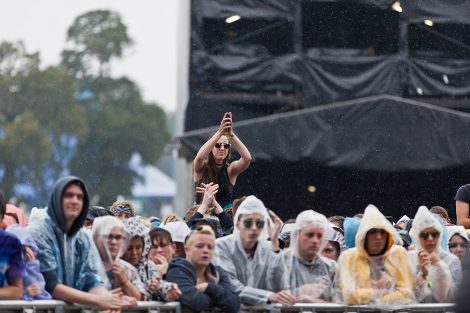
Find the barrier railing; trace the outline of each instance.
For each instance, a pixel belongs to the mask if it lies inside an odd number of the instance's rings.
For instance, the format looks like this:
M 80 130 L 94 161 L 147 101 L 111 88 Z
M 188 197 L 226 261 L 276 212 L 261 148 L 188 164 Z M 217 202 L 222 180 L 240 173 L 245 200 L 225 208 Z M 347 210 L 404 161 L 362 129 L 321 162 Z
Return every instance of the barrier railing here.
M 90 306 L 66 304 L 66 302 L 53 300 L 41 300 L 39 301 L 0 301 L 0 312 L 3 313 L 88 313 L 97 312 L 98 309 Z M 154 302 L 151 301 L 147 302 L 139 302 L 136 308 L 127 308 L 120 310 L 124 313 L 158 313 L 162 312 L 169 313 L 181 313 L 181 308 L 179 302 Z
M 334 312 L 353 313 L 421 313 L 425 312 L 432 313 L 446 313 L 455 312 L 455 304 L 416 304 L 390 308 L 367 306 L 347 306 L 339 304 L 312 304 L 300 303 L 290 307 L 278 305 L 262 306 L 243 306 L 240 312 L 257 313 L 282 313 L 286 312 L 295 313 L 330 313 Z M 43 300 L 39 301 L 0 301 L 0 313 L 88 313 L 97 312 L 97 309 L 89 306 L 75 305 L 68 304 L 62 301 L 50 300 Z M 128 308 L 122 309 L 122 313 L 181 313 L 183 310 L 178 302 L 138 302 L 138 306 L 134 308 Z M 213 313 L 223 311 L 217 310 L 207 311 Z
M 455 312 L 455 304 L 452 303 L 448 304 L 417 304 L 389 307 L 380 307 L 363 305 L 355 306 L 347 306 L 339 304 L 327 303 L 324 304 L 320 303 L 315 304 L 303 303 L 299 303 L 290 307 L 275 305 L 268 307 L 264 306 L 246 307 L 244 306 L 241 311 L 245 313 L 282 313 L 286 312 L 295 313 L 308 313 L 312 312 L 319 313 L 342 312 L 347 313 L 416 313 L 422 312 L 437 313 L 448 313 Z

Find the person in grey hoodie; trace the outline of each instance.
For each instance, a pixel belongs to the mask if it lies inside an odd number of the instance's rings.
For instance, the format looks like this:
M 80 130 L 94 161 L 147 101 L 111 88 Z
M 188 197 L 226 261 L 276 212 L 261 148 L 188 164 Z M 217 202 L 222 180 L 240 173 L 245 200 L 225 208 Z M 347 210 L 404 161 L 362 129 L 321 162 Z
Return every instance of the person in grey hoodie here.
M 192 312 L 198 312 L 209 310 L 214 307 L 219 308 L 222 312 L 233 313 L 238 312 L 240 305 L 240 301 L 233 285 L 231 284 L 227 274 L 220 267 L 216 266 L 211 263 L 215 245 L 215 234 L 212 228 L 207 225 L 196 227 L 187 237 L 185 244 L 186 259 L 173 259 L 169 265 L 169 269 L 166 275 L 166 280 L 177 284 L 182 293 L 178 300 L 184 307 Z
M 92 242 L 90 237 L 82 228 L 87 212 L 89 204 L 89 197 L 84 183 L 80 178 L 72 176 L 65 176 L 56 181 L 48 201 L 47 212 L 28 226 L 29 231 L 34 239 L 40 251 L 38 257 L 40 264 L 40 270 L 46 280 L 46 290 L 56 299 L 63 300 L 68 302 L 95 306 L 117 312 L 121 307 L 136 305 L 136 300 L 132 301 L 129 297 L 121 297 L 112 294 L 104 287 L 99 275 L 101 261 L 96 248 Z

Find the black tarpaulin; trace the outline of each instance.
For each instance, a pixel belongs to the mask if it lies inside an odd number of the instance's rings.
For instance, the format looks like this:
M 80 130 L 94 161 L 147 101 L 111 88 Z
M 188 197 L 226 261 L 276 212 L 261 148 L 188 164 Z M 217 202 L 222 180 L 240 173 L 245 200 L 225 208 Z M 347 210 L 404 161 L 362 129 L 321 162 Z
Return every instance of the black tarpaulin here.
M 263 16 L 267 18 L 292 18 L 298 1 L 286 0 L 239 0 L 235 1 L 231 0 L 200 0 L 192 2 L 192 9 L 205 18 L 212 18 L 229 17 L 234 15 L 238 15 L 249 18 Z
M 408 20 L 411 22 L 421 22 L 427 19 L 434 21 L 432 22 L 449 23 L 470 24 L 470 0 L 406 0 L 404 1 L 400 1 L 403 12 L 403 18 Z
M 468 165 L 470 161 L 470 114 L 455 111 L 428 104 L 387 95 L 359 99 L 259 118 L 234 123 L 234 128 L 239 136 L 249 149 L 255 161 L 283 162 L 307 162 L 333 167 L 378 171 L 435 170 Z M 208 128 L 185 133 L 180 139 L 183 147 L 182 152 L 191 159 L 217 128 Z

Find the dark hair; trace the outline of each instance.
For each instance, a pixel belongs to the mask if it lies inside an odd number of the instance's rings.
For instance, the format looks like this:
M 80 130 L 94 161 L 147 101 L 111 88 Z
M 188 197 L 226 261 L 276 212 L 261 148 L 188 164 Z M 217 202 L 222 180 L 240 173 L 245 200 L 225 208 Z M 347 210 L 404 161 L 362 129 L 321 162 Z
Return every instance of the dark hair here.
M 1 192 L 0 193 L 0 223 L 3 218 L 6 212 L 6 200 Z
M 187 210 L 183 219 L 185 220 L 183 221 L 189 222 L 194 215 L 197 211 L 200 205 L 195 205 L 188 210 Z
M 196 186 L 200 186 L 202 183 L 207 184 L 212 182 L 213 183 L 218 184 L 217 177 L 217 165 L 214 157 L 211 150 L 208 156 L 207 161 L 205 161 L 203 166 L 201 178 L 196 182 Z M 229 165 L 229 161 L 231 157 L 231 149 L 229 149 L 226 157 L 224 158 L 222 166 L 227 168 Z M 202 202 L 203 194 L 196 193 L 196 202 L 198 203 Z
M 241 203 L 246 199 L 246 196 L 242 196 L 244 197 L 237 198 L 233 200 L 232 208 L 231 208 L 227 210 L 227 214 L 233 219 L 236 214 L 236 212 Z
M 344 229 L 344 223 L 345 217 L 337 215 L 336 215 L 328 218 L 328 221 L 334 224 L 339 227 L 339 228 Z
M 430 212 L 441 216 L 445 218 L 447 220 L 449 220 L 449 216 L 447 210 L 441 206 L 433 206 L 432 208 L 431 206 Z
M 95 216 L 97 217 L 106 216 L 112 216 L 112 213 L 107 209 L 103 207 L 99 206 L 92 206 L 89 208 L 89 212 Z
M 217 227 L 216 222 L 208 219 L 202 218 L 201 219 L 197 219 L 194 221 L 193 222 L 193 227 L 198 227 L 203 225 L 207 225 L 207 226 L 211 227 L 214 232 L 217 238 Z
M 152 228 L 154 229 L 150 230 L 149 235 L 151 244 L 152 246 L 155 238 L 158 241 L 162 240 L 162 239 L 167 241 L 171 244 L 173 243 L 171 235 L 166 229 L 160 228 Z

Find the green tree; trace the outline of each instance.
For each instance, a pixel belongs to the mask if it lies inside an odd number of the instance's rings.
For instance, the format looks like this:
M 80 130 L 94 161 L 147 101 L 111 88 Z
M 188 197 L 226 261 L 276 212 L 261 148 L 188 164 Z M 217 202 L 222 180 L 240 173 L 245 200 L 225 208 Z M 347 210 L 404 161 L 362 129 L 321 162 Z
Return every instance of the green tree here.
M 132 183 L 141 178 L 129 164 L 133 154 L 139 154 L 143 164 L 156 164 L 161 155 L 165 144 L 169 138 L 166 122 L 165 112 L 155 104 L 145 103 L 138 87 L 127 77 L 115 78 L 109 77 L 109 66 L 111 58 L 121 58 L 125 49 L 133 43 L 127 33 L 127 28 L 122 24 L 120 16 L 116 13 L 108 11 L 92 11 L 77 17 L 68 31 L 68 40 L 73 49 L 65 50 L 62 54 L 62 62 L 75 76 L 79 82 L 78 94 L 83 95 L 82 105 L 86 108 L 89 133 L 79 142 L 76 153 L 70 164 L 71 172 L 84 178 L 94 193 L 99 196 L 101 205 L 110 205 L 119 194 L 130 195 Z M 98 72 L 94 71 L 93 64 L 99 68 Z
M 27 54 L 22 43 L 11 43 L 5 42 L 0 44 L 0 173 L 2 181 L 2 188 L 8 197 L 13 196 L 13 188 L 19 184 L 29 184 L 41 194 L 46 197 L 51 178 L 64 172 L 68 167 L 67 161 L 74 150 L 73 143 L 86 134 L 87 130 L 84 111 L 74 99 L 75 85 L 76 80 L 64 67 L 58 66 L 41 70 L 39 66 L 40 62 L 38 54 Z
M 127 27 L 123 23 L 119 14 L 108 10 L 96 10 L 88 12 L 77 17 L 67 31 L 67 40 L 70 47 L 62 52 L 63 63 L 74 72 L 81 75 L 87 75 L 92 71 L 94 64 L 98 66 L 100 75 L 105 75 L 109 74 L 109 64 L 112 58 L 121 58 L 125 49 L 132 46 L 133 42 L 127 33 Z

